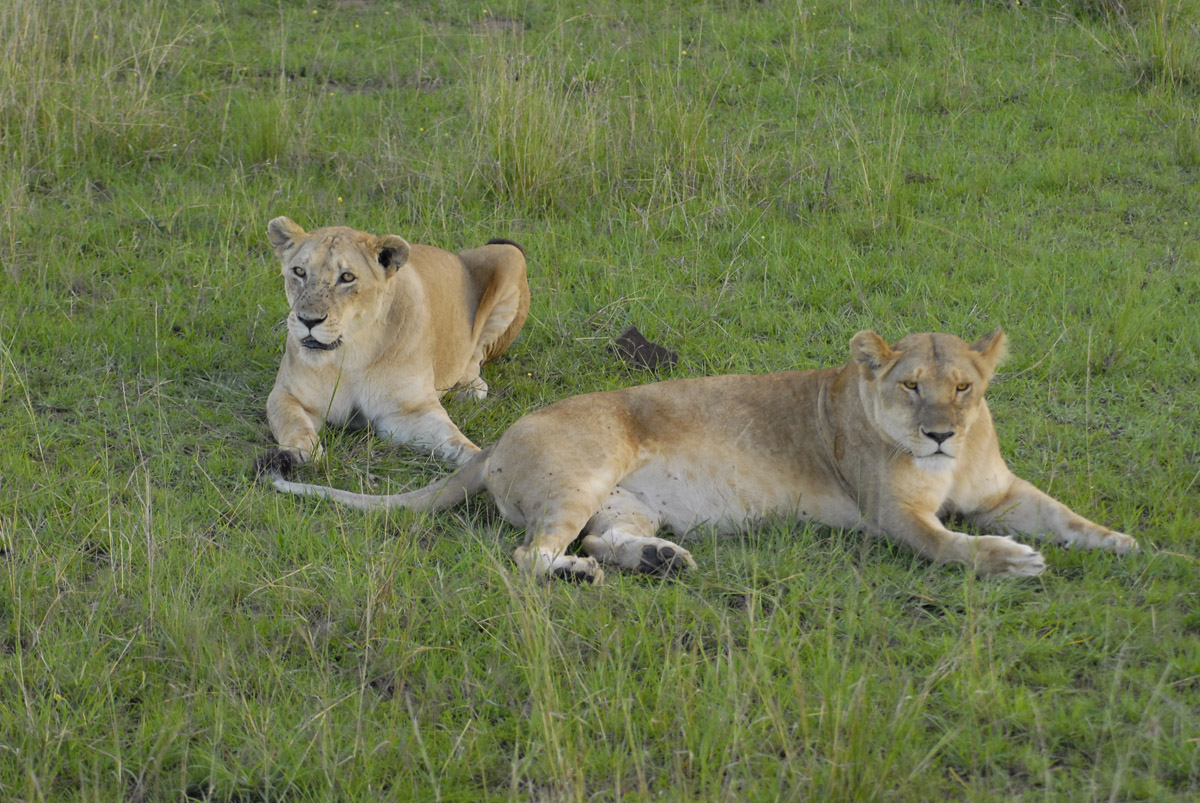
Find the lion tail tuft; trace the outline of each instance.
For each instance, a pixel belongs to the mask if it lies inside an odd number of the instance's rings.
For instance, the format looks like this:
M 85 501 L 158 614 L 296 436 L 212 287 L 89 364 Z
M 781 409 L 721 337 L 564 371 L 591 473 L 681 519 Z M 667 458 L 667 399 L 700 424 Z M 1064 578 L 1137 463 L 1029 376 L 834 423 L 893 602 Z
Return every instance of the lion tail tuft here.
M 494 238 L 487 241 L 486 245 L 509 245 L 518 249 L 524 257 L 526 254 L 524 247 L 518 243 L 512 240 L 503 238 Z
M 253 465 L 256 480 L 265 477 L 271 479 L 284 479 L 297 467 L 298 463 L 296 456 L 292 451 L 274 447 L 257 456 Z

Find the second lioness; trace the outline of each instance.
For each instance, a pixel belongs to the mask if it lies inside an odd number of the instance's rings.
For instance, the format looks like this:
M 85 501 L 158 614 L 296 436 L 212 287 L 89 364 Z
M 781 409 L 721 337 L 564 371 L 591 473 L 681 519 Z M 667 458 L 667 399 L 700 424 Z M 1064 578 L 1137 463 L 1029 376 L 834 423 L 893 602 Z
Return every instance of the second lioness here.
M 408 242 L 396 235 L 377 236 L 347 227 L 326 227 L 307 232 L 287 217 L 277 217 L 268 224 L 268 238 L 280 260 L 289 305 L 286 350 L 268 404 L 269 424 L 281 448 L 298 463 L 320 452 L 319 433 L 325 422 L 357 426 L 369 424 L 391 439 L 431 450 L 435 455 L 458 465 L 480 450 L 453 424 L 439 400 L 446 391 L 456 387 L 481 400 L 489 389 L 480 376 L 480 366 L 502 354 L 515 339 L 528 315 L 530 298 L 523 250 L 513 242 L 499 240 L 458 254 Z
M 515 551 L 518 565 L 529 573 L 597 582 L 604 576 L 596 561 L 648 572 L 695 566 L 687 550 L 655 535 L 661 526 L 681 536 L 702 525 L 726 531 L 749 527 L 765 516 L 793 516 L 889 538 L 934 561 L 962 563 L 988 575 L 1032 576 L 1045 570 L 1039 552 L 1007 536 L 1023 534 L 1081 547 L 1125 552 L 1136 546 L 1132 537 L 1095 524 L 1011 473 L 1003 460 L 984 395 L 1005 347 L 1005 335 L 998 329 L 970 344 L 948 334 L 914 334 L 890 346 L 872 331 L 859 332 L 850 342 L 851 362 L 845 367 L 754 376 L 725 376 L 678 380 L 568 398 L 519 419 L 495 443 L 451 476 L 408 494 L 369 496 L 274 478 L 280 491 L 325 496 L 358 508 L 447 509 L 472 493 L 487 489 L 505 519 L 526 529 L 525 543 Z M 949 529 L 940 518 L 955 513 L 996 534 L 974 536 Z M 568 545 L 581 535 L 585 557 L 566 553 Z M 260 465 L 277 476 L 282 466 L 266 461 Z

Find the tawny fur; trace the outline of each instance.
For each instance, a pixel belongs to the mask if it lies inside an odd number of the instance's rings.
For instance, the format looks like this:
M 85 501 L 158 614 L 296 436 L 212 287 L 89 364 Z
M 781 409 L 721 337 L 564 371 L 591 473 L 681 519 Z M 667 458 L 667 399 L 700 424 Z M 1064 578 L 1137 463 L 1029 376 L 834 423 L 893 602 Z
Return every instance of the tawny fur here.
M 485 489 L 506 519 L 527 532 L 515 560 L 528 573 L 597 582 L 604 576 L 599 561 L 646 573 L 695 568 L 688 550 L 656 535 L 661 528 L 680 536 L 703 526 L 726 532 L 748 528 L 764 517 L 793 517 L 888 538 L 933 561 L 964 564 L 985 575 L 1033 576 L 1045 570 L 1039 552 L 1008 537 L 1017 533 L 1080 547 L 1125 552 L 1137 546 L 1133 538 L 1090 522 L 1011 473 L 1001 455 L 984 394 L 1005 349 L 1005 334 L 999 329 L 970 344 L 947 334 L 913 334 L 890 346 L 872 331 L 859 332 L 850 343 L 851 362 L 843 368 L 678 380 L 570 398 L 520 418 L 498 441 L 451 476 L 419 490 L 387 496 L 364 495 L 274 478 L 279 490 L 326 497 L 357 508 L 446 509 Z M 992 535 L 970 535 L 948 529 L 941 519 L 955 513 Z M 583 556 L 567 554 L 567 547 L 581 535 Z
M 286 349 L 274 387 L 268 399 L 268 418 L 277 442 L 300 463 L 320 452 L 319 434 L 324 424 L 363 426 L 369 424 L 393 440 L 427 450 L 458 465 L 479 451 L 451 421 L 439 399 L 455 387 L 466 395 L 482 400 L 488 391 L 479 368 L 505 351 L 523 326 L 530 307 L 525 258 L 519 246 L 504 240 L 456 254 L 433 247 L 408 243 L 397 235 L 376 236 L 346 227 L 327 227 L 308 232 L 284 216 L 270 221 L 267 235 L 279 258 L 289 305 Z

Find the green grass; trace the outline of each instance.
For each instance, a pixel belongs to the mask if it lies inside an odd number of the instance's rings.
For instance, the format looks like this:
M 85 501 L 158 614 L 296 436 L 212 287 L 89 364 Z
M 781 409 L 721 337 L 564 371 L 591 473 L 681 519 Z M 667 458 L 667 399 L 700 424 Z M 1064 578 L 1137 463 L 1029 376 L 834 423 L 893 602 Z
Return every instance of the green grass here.
M 0 15 L 0 380 L 0 797 L 13 800 L 729 799 L 1191 800 L 1200 794 L 1200 426 L 1200 9 L 1194 0 L 1019 2 L 508 3 L 13 0 Z M 476 442 L 488 443 L 523 413 L 567 395 L 652 380 L 619 362 L 607 346 L 630 323 L 682 355 L 669 377 L 840 364 L 855 331 L 872 327 L 889 338 L 932 328 L 971 337 L 1004 324 L 1014 353 L 989 395 L 1012 468 L 1089 517 L 1137 535 L 1143 552 L 1123 559 L 1046 547 L 1048 573 L 1032 582 L 983 581 L 850 534 L 778 521 L 742 538 L 693 541 L 700 573 L 668 583 L 615 572 L 596 590 L 522 582 L 508 557 L 521 536 L 481 502 L 448 515 L 359 514 L 279 495 L 252 481 L 251 459 L 271 441 L 263 407 L 279 360 L 285 303 L 264 227 L 282 213 L 308 227 L 340 223 L 458 250 L 500 235 L 520 240 L 530 253 L 532 316 L 509 356 L 484 371 L 493 393 L 484 404 L 448 402 L 451 414 Z M 413 487 L 446 469 L 365 433 L 331 432 L 328 457 L 304 475 L 352 488 Z

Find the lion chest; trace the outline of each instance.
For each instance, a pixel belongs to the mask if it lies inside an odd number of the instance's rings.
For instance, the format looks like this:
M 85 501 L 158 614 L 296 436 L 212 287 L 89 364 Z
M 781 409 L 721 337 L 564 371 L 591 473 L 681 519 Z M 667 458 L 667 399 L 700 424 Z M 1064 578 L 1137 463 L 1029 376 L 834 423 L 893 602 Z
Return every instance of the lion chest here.
M 367 423 L 376 423 L 383 417 L 397 413 L 405 406 L 405 400 L 436 396 L 430 371 L 420 366 L 406 366 L 358 359 L 348 348 L 344 359 L 323 361 L 305 365 L 305 354 L 298 355 L 296 369 L 291 372 L 289 390 L 314 417 L 335 425 L 363 426 Z

